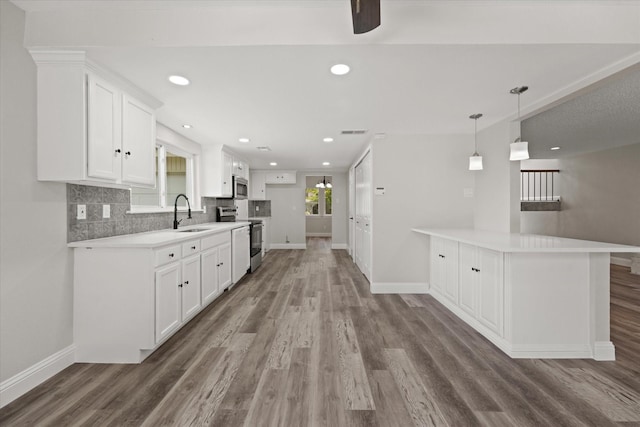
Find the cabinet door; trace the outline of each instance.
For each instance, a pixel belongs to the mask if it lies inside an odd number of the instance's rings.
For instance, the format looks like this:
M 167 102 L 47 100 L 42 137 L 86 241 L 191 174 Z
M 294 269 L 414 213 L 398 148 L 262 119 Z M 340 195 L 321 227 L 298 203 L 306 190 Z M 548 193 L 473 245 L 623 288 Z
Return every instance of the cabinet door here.
M 431 265 L 430 266 L 431 270 L 430 275 L 432 288 L 439 293 L 443 293 L 444 269 L 444 262 L 445 256 L 442 244 L 443 240 L 437 237 L 431 237 L 430 242 Z
M 477 251 L 478 262 L 477 273 L 479 280 L 478 285 L 479 295 L 478 318 L 482 323 L 497 333 L 501 336 L 503 335 L 503 308 L 504 304 L 503 297 L 503 258 L 502 253 L 486 249 L 478 248 Z
M 115 181 L 120 179 L 122 155 L 120 134 L 119 130 L 120 124 L 120 92 L 113 86 L 93 75 L 88 75 L 88 84 L 87 155 L 87 175 L 91 177 Z
M 215 247 L 201 253 L 201 276 L 202 284 L 201 282 L 202 291 L 203 305 L 207 305 L 217 297 L 220 292 L 218 279 L 219 263 L 219 250 Z
M 472 316 L 476 317 L 476 304 L 478 280 L 478 275 L 475 271 L 476 267 L 476 247 L 467 244 L 459 243 L 459 306 Z
M 200 310 L 201 305 L 200 256 L 196 255 L 182 260 L 182 315 L 181 320 L 184 321 L 194 315 Z
M 251 175 L 250 186 L 250 198 L 256 200 L 266 200 L 266 174 L 263 172 L 256 172 Z
M 222 156 L 222 196 L 231 197 L 233 196 L 232 182 L 233 166 L 233 157 L 229 154 L 223 151 Z
M 123 160 L 122 165 L 122 182 L 127 183 L 153 187 L 155 183 L 155 135 L 156 124 L 154 111 L 149 107 L 129 96 L 123 94 L 122 143 Z
M 181 324 L 181 305 L 180 300 L 181 290 L 180 263 L 173 263 L 156 271 L 155 276 L 155 339 L 157 344 L 172 333 Z
M 219 260 L 218 275 L 219 289 L 221 293 L 225 288 L 230 286 L 232 282 L 232 268 L 231 261 L 232 257 L 231 244 L 229 243 L 218 246 L 218 262 Z
M 442 242 L 445 256 L 442 273 L 443 273 L 443 281 L 444 293 L 450 300 L 456 304 L 458 304 L 458 286 L 459 282 L 458 277 L 458 242 L 446 239 L 445 238 Z

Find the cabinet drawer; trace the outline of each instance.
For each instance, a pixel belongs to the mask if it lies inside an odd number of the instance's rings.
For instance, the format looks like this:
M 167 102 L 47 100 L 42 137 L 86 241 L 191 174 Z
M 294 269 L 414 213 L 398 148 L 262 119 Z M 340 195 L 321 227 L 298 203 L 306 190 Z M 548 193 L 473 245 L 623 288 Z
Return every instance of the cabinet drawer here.
M 181 259 L 181 249 L 180 245 L 170 246 L 165 248 L 159 249 L 155 251 L 155 266 L 159 266 L 173 261 Z
M 231 242 L 231 235 L 229 231 L 216 234 L 201 239 L 201 249 L 203 250 L 211 248 L 222 244 Z
M 182 244 L 182 255 L 185 257 L 200 252 L 201 247 L 200 240 L 193 240 L 195 241 L 190 241 Z

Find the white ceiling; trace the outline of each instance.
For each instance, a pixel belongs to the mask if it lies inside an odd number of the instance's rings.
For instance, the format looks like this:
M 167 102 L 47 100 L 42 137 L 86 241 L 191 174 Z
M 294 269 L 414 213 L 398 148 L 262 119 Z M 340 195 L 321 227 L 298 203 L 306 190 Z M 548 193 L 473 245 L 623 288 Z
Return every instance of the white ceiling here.
M 382 4 L 383 26 L 363 37 L 351 35 L 348 1 L 190 1 L 98 2 L 14 0 L 16 4 L 28 11 L 25 44 L 29 47 L 86 50 L 88 57 L 120 74 L 164 103 L 157 115 L 163 124 L 202 144 L 225 143 L 244 155 L 252 168 L 268 168 L 269 161 L 278 161 L 278 168 L 345 170 L 376 134 L 471 134 L 474 126 L 468 115 L 480 112 L 485 114 L 478 124 L 479 129 L 515 115 L 517 100 L 508 90 L 526 84 L 531 89 L 522 96 L 523 115 L 531 115 L 572 96 L 602 77 L 606 77 L 640 62 L 640 2 L 561 1 L 557 2 L 505 1 L 389 1 Z M 584 137 L 570 138 L 571 127 L 582 128 L 585 108 L 602 105 L 601 98 L 585 96 L 583 103 L 570 101 L 556 108 L 560 115 L 544 122 L 530 121 L 523 133 L 534 135 L 544 130 L 552 136 L 554 127 L 569 123 L 563 130 L 563 154 L 571 153 L 572 139 L 577 151 Z M 592 123 L 626 114 L 637 114 L 637 108 L 624 108 L 622 103 L 638 101 L 639 92 L 630 90 L 628 86 L 608 92 L 606 116 L 589 116 Z M 167 75 L 178 73 L 189 77 L 193 83 L 186 88 L 169 84 Z M 350 64 L 352 72 L 341 77 L 331 75 L 328 67 L 339 62 Z M 342 130 L 367 129 L 366 135 L 339 135 Z M 568 110 L 578 105 L 580 110 L 567 121 Z M 270 146 L 271 152 L 259 152 L 256 146 Z M 238 137 L 252 138 L 249 144 L 238 143 Z M 322 137 L 334 137 L 333 144 L 322 143 Z M 619 126 L 595 126 L 612 132 Z M 182 129 L 184 122 L 193 125 L 193 129 Z

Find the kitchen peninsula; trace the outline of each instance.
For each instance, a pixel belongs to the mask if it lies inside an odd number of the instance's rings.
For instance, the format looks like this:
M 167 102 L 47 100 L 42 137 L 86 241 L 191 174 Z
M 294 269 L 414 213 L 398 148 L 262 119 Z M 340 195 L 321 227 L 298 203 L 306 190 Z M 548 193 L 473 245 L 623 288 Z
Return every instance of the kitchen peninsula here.
M 615 348 L 610 340 L 609 297 L 609 276 L 610 252 L 640 252 L 640 247 L 546 236 L 495 232 L 466 229 L 447 229 L 413 228 L 414 232 L 429 236 L 430 294 L 512 358 L 592 358 L 596 360 L 615 360 Z

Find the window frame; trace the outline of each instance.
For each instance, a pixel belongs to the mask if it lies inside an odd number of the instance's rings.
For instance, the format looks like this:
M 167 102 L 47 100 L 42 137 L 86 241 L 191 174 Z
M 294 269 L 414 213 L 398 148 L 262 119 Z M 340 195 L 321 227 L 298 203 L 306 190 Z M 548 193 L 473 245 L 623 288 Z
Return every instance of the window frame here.
M 135 205 L 131 202 L 129 213 L 148 213 L 171 212 L 174 210 L 173 201 L 167 201 L 167 189 L 166 154 L 168 152 L 184 158 L 186 163 L 185 194 L 188 198 L 192 211 L 202 211 L 200 197 L 198 197 L 195 179 L 196 174 L 197 154 L 189 152 L 174 145 L 157 139 L 156 148 L 158 151 L 157 172 L 157 176 L 155 188 L 158 195 L 159 205 L 155 206 L 151 205 Z M 178 206 L 178 211 L 186 211 L 187 207 Z M 133 187 L 129 190 L 133 193 Z

